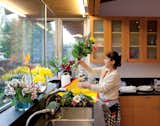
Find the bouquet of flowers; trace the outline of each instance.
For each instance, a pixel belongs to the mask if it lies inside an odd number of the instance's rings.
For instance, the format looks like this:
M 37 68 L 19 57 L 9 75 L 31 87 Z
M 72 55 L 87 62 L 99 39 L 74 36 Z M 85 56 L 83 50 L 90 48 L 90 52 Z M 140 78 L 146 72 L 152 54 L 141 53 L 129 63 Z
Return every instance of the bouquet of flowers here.
M 23 79 L 21 80 L 16 79 L 12 79 L 12 80 L 7 82 L 7 85 L 4 91 L 5 95 L 10 96 L 14 96 L 15 103 L 16 102 L 20 102 L 29 103 L 33 103 L 31 102 L 38 98 L 38 94 L 40 91 L 38 86 L 34 84 L 29 84 L 25 83 Z
M 38 82 L 45 84 L 47 81 L 47 77 L 52 77 L 53 76 L 52 71 L 48 68 L 43 67 L 39 66 L 34 67 L 36 68 L 31 69 L 31 75 L 33 84 L 34 83 L 40 83 Z
M 71 72 L 73 67 L 74 67 L 75 61 L 71 60 L 70 61 L 62 63 L 61 66 L 62 71 L 65 72 L 69 72 L 70 73 Z
M 95 50 L 96 46 L 95 48 L 95 43 L 96 41 L 94 37 L 89 35 L 87 36 L 83 36 L 79 35 L 74 37 L 77 39 L 77 43 L 73 46 L 72 54 L 74 58 L 80 59 L 87 56 L 87 54 L 91 54 L 91 52 Z
M 24 77 L 29 76 L 30 76 L 31 82 L 32 83 L 39 83 L 37 82 L 45 83 L 47 81 L 47 77 L 51 77 L 53 76 L 52 72 L 49 68 L 43 67 L 42 67 L 39 65 L 35 66 L 37 67 L 32 68 L 28 66 L 20 66 L 14 69 L 9 71 L 1 77 L 3 79 L 1 80 L 10 81 L 13 79 L 22 79 L 23 76 L 25 80 L 26 78 Z M 27 79 L 29 79 L 28 77 Z
M 37 99 L 39 94 L 45 91 L 45 90 L 47 86 L 47 77 L 51 77 L 53 75 L 50 69 L 45 67 L 37 66 L 33 68 L 29 66 L 20 66 L 16 68 L 3 75 L 2 78 L 6 82 L 6 86 L 4 92 L 5 96 L 12 99 L 12 103 L 14 103 L 16 109 L 22 111 L 26 110 L 29 106 L 31 104 Z
M 71 91 L 66 91 L 62 96 L 62 93 L 60 93 L 55 96 L 54 97 L 52 100 L 57 102 L 58 103 L 63 107 L 89 107 L 93 106 L 93 99 L 90 97 L 86 95 L 79 93 L 81 94 L 75 94 Z
M 49 64 L 55 73 L 62 72 L 66 72 L 71 73 L 72 69 L 75 67 L 76 67 L 75 61 L 73 60 L 68 60 L 67 57 L 64 56 L 62 59 L 62 61 L 61 61 L 56 58 L 54 60 L 50 61 L 49 60 Z

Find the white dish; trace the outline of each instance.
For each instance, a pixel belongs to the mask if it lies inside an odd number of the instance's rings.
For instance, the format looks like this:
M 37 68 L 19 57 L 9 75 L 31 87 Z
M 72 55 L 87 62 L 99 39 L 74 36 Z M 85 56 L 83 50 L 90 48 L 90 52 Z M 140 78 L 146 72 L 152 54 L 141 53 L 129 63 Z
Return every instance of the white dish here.
M 120 92 L 125 93 L 136 93 L 137 89 L 136 86 L 124 86 L 120 87 L 119 91 L 120 89 Z
M 140 85 L 142 86 L 138 86 L 137 89 L 137 90 L 142 91 L 153 91 L 153 90 L 152 86 L 144 85 Z

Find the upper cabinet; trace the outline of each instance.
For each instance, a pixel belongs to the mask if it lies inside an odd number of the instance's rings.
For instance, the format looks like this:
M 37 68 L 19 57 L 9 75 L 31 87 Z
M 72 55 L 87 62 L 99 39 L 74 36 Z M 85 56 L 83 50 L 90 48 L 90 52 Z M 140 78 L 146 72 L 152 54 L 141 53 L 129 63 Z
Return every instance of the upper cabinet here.
M 122 57 L 122 62 L 160 62 L 160 19 L 156 18 L 155 19 L 151 18 L 115 18 L 99 18 L 91 17 L 91 32 L 92 34 L 96 39 L 99 46 L 96 52 L 92 53 L 91 56 L 91 62 L 96 63 L 103 63 L 103 58 L 105 53 L 112 50 L 117 51 Z

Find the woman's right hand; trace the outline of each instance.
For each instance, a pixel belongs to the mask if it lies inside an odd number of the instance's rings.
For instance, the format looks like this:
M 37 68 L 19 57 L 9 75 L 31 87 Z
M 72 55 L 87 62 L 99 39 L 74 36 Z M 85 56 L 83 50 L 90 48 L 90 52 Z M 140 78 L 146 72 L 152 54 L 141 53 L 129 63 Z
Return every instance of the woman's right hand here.
M 79 82 L 78 85 L 78 87 L 83 88 L 88 88 L 88 90 L 91 86 L 91 84 L 87 82 Z

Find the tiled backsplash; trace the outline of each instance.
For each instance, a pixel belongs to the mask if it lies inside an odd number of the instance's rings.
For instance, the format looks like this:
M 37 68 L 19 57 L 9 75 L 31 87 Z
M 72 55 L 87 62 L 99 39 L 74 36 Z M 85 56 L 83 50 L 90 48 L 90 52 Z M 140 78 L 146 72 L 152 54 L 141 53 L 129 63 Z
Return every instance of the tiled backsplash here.
M 118 69 L 120 74 L 122 78 L 160 78 L 160 62 L 159 64 L 157 63 L 125 63 L 119 68 Z

